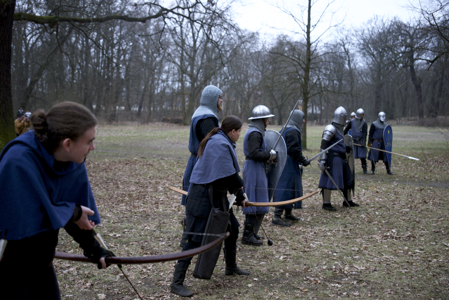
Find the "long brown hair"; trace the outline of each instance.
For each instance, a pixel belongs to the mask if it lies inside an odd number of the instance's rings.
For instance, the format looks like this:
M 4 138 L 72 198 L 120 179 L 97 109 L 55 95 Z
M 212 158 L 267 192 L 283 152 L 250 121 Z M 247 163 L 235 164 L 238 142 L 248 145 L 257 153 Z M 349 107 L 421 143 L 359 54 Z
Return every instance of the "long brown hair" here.
M 203 153 L 206 146 L 207 142 L 211 136 L 215 135 L 220 129 L 226 134 L 231 131 L 240 129 L 242 126 L 242 121 L 237 117 L 233 115 L 228 116 L 223 119 L 222 123 L 221 128 L 217 127 L 211 130 L 201 142 L 199 146 L 198 155 L 198 157 L 201 157 Z
M 97 125 L 97 118 L 84 106 L 74 102 L 62 102 L 52 107 L 46 115 L 41 109 L 32 114 L 31 119 L 34 129 L 34 133 L 37 138 L 49 152 L 55 151 L 61 140 L 68 138 L 75 141 L 79 137 L 87 130 Z

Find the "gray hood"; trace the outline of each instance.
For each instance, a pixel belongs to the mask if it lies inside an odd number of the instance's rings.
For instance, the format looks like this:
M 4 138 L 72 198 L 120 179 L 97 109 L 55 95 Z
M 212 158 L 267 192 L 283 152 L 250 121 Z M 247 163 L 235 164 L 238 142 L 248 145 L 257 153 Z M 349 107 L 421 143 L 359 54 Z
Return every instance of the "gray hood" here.
M 192 117 L 192 119 L 198 116 L 207 114 L 211 114 L 216 116 L 217 118 L 217 112 L 218 114 L 219 110 L 217 106 L 218 100 L 220 95 L 224 92 L 216 86 L 210 85 L 203 89 L 199 107 L 197 108 Z
M 303 124 L 304 114 L 301 110 L 297 109 L 296 109 L 290 114 L 292 114 L 291 118 L 287 124 L 285 128 L 294 127 L 302 134 L 302 128 Z
M 263 119 L 254 119 L 250 121 L 249 126 L 249 127 L 253 127 L 259 130 L 265 138 L 265 129 L 266 131 L 263 121 Z

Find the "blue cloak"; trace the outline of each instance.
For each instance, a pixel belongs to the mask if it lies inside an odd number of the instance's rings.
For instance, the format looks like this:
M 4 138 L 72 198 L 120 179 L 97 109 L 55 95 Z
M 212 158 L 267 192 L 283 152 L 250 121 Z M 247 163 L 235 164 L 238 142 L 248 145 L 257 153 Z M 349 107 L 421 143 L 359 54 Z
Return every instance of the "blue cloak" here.
M 370 125 L 375 127 L 374 133 L 373 135 L 372 148 L 375 148 L 385 150 L 385 145 L 383 140 L 383 136 L 384 128 L 381 128 L 374 125 Z M 387 155 L 384 155 L 384 152 L 376 150 L 370 149 L 368 156 L 368 159 L 374 162 L 379 162 L 377 161 L 381 160 L 385 163 L 389 162 L 388 161 Z
M 206 114 L 204 115 L 200 115 L 193 118 L 191 122 L 190 129 L 189 145 L 188 147 L 191 154 L 189 158 L 183 178 L 183 190 L 188 191 L 190 184 L 190 180 L 191 174 L 193 170 L 197 160 L 197 154 L 200 142 L 197 137 L 196 130 L 197 123 L 201 120 L 208 118 L 214 118 L 216 121 L 216 127 L 219 127 L 219 123 L 217 117 L 212 114 Z M 182 194 L 182 199 L 181 204 L 185 206 L 186 202 L 186 196 Z
M 88 218 L 96 224 L 100 223 L 100 219 L 84 163 L 78 164 L 71 162 L 65 163 L 63 167 L 57 170 L 54 167 L 55 160 L 53 155 L 48 153 L 35 136 L 33 130 L 28 132 L 8 143 L 0 155 L 0 182 L 2 195 L 0 201 L 0 230 L 3 234 L 7 230 L 6 240 L 18 240 L 50 230 L 56 230 L 66 225 L 74 213 L 75 203 L 88 207 L 94 211 L 94 216 Z
M 328 151 L 328 158 L 327 163 L 329 167 L 328 171 L 330 175 L 334 180 L 338 187 L 338 189 L 343 190 L 347 187 L 351 186 L 351 183 L 349 181 L 349 176 L 346 175 L 349 174 L 349 167 L 345 160 L 341 156 L 346 156 L 346 147 L 344 143 L 344 137 L 337 132 L 331 140 L 329 145 L 332 145 L 337 142 L 341 139 L 343 139 L 341 142 Z M 325 172 L 322 172 L 320 177 L 319 184 L 319 188 L 327 189 L 332 190 L 338 190 Z
M 265 162 L 246 159 L 243 168 L 243 172 L 244 188 L 250 202 L 269 202 L 268 195 L 268 182 L 265 169 Z M 270 211 L 268 207 L 248 207 L 242 208 L 243 214 L 266 214 Z M 248 141 L 249 134 L 255 131 L 260 132 L 256 127 L 249 127 L 245 135 L 243 143 L 243 148 L 245 156 L 249 156 Z M 267 151 L 267 145 L 264 138 L 262 144 L 259 150 L 262 151 Z
M 286 163 L 276 188 L 273 199 L 273 202 L 277 202 L 289 200 L 301 197 L 303 195 L 302 174 L 303 170 L 299 168 L 298 163 L 294 161 L 292 156 L 288 155 Z M 298 209 L 302 208 L 302 200 L 293 204 L 285 205 L 279 207 L 285 209 L 291 209 L 293 208 Z M 298 130 L 293 127 L 289 127 L 284 132 L 282 136 L 286 142 L 286 134 L 291 130 Z M 302 143 L 300 138 L 299 141 L 299 146 L 302 150 Z
M 348 134 L 352 136 L 354 142 L 358 143 L 362 143 L 358 141 L 367 141 L 365 140 L 363 135 L 358 129 L 355 123 L 355 120 L 351 120 L 351 133 Z M 366 158 L 367 156 L 367 148 L 365 147 L 358 146 L 354 145 L 353 147 L 354 153 L 354 158 Z
M 236 144 L 230 140 L 228 136 L 220 129 L 218 133 L 210 137 L 206 145 L 203 155 L 199 158 L 194 167 L 190 179 L 190 184 L 207 184 L 215 181 L 219 179 L 227 177 L 240 172 L 240 170 L 235 149 Z

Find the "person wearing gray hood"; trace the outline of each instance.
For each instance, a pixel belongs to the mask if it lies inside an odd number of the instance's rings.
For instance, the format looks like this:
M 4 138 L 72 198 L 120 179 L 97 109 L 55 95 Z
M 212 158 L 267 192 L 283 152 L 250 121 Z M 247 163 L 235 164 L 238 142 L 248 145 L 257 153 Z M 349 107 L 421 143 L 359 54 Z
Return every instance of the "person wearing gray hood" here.
M 266 176 L 266 166 L 267 162 L 274 161 L 277 155 L 275 151 L 267 149 L 267 145 L 265 139 L 265 131 L 270 118 L 274 116 L 266 106 L 262 105 L 258 105 L 253 109 L 248 130 L 245 135 L 243 143 L 243 148 L 246 159 L 243 168 L 243 172 L 244 188 L 250 202 L 269 202 L 268 193 L 268 180 Z M 257 234 L 265 214 L 269 212 L 269 207 L 248 207 L 242 209 L 245 216 L 245 225 L 242 240 L 242 244 L 257 246 L 262 245 L 262 237 Z
M 186 168 L 183 178 L 182 190 L 189 191 L 191 173 L 197 161 L 197 154 L 200 143 L 209 132 L 216 127 L 219 127 L 219 123 L 217 115 L 222 109 L 223 99 L 222 101 L 223 91 L 214 85 L 209 85 L 203 89 L 200 101 L 200 105 L 196 110 L 192 116 L 190 127 L 190 135 L 188 148 L 190 152 L 190 156 Z M 186 196 L 183 194 L 181 204 L 185 206 L 186 204 Z M 181 242 L 181 248 L 185 245 L 186 241 L 183 235 Z M 185 230 L 186 222 L 186 218 L 181 222 Z
M 308 166 L 310 164 L 303 155 L 302 150 L 302 144 L 301 139 L 303 122 L 305 122 L 305 115 L 301 110 L 296 109 L 292 112 L 292 116 L 287 124 L 282 136 L 284 138 L 287 148 L 287 160 L 274 194 L 273 201 L 276 202 L 285 201 L 303 196 L 302 175 L 302 167 Z M 292 209 L 302 209 L 302 201 L 292 204 L 283 206 L 279 206 L 275 208 L 272 224 L 283 226 L 289 226 L 292 224 L 285 220 L 298 221 L 301 219 L 292 215 Z M 283 219 L 282 216 L 285 209 L 285 216 Z

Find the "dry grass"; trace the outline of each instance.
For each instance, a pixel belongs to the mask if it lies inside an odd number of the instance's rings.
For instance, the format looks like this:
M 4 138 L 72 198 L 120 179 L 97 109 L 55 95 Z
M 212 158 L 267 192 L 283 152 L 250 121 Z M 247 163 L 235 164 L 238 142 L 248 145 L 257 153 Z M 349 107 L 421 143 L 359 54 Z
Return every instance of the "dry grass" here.
M 251 276 L 224 276 L 224 261 L 220 259 L 211 280 L 200 280 L 192 278 L 193 264 L 190 269 L 185 283 L 195 294 L 194 299 L 303 299 L 351 298 L 428 299 L 447 299 L 449 284 L 449 239 L 448 204 L 446 195 L 449 187 L 448 150 L 449 141 L 441 137 L 448 134 L 447 130 L 394 126 L 395 138 L 394 151 L 421 158 L 418 162 L 394 156 L 393 169 L 395 176 L 387 176 L 383 166 L 378 166 L 378 173 L 374 176 L 363 175 L 358 161 L 355 201 L 361 204 L 360 208 L 344 209 L 336 192 L 331 196 L 338 211 L 333 213 L 321 210 L 321 197 L 315 196 L 303 202 L 303 209 L 293 212 L 303 219 L 289 228 L 271 226 L 272 210 L 265 218 L 263 225 L 274 242 L 273 246 L 252 247 L 238 244 L 238 264 L 243 269 L 251 271 Z M 87 167 L 103 223 L 97 228 L 111 248 L 118 256 L 139 256 L 178 252 L 181 229 L 179 222 L 184 214 L 179 195 L 167 189 L 167 185 L 180 186 L 188 155 L 188 127 L 163 124 L 147 126 L 103 126 L 98 129 L 97 148 L 88 158 Z M 55 261 L 63 299 L 138 299 L 115 265 L 99 271 L 95 265 L 61 261 Z M 144 299 L 173 299 L 178 297 L 168 291 L 175 262 L 123 267 Z M 319 170 L 315 163 L 305 169 L 303 180 L 305 193 L 315 190 L 319 179 Z M 309 127 L 307 155 L 312 156 L 318 149 L 322 126 Z M 61 231 L 58 251 L 82 253 L 71 238 Z M 239 140 L 239 157 L 243 163 L 242 144 Z M 243 224 L 243 216 L 240 212 L 235 214 Z

